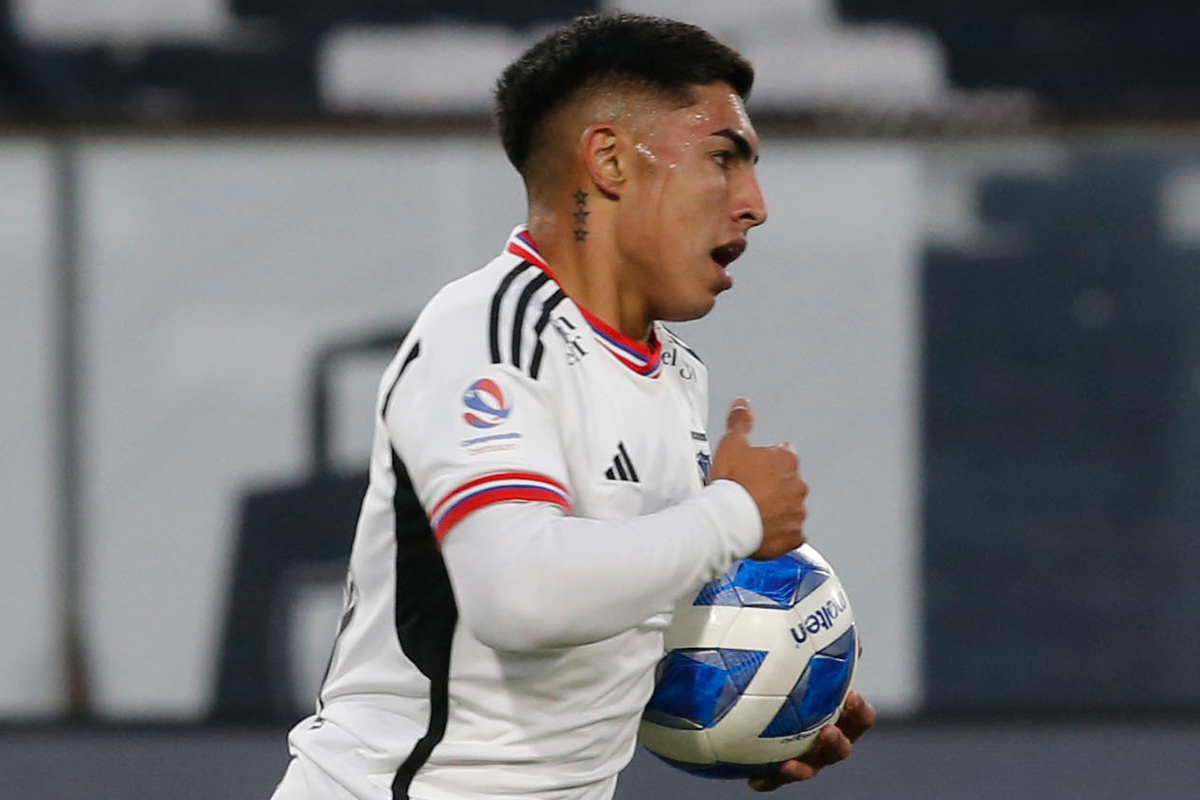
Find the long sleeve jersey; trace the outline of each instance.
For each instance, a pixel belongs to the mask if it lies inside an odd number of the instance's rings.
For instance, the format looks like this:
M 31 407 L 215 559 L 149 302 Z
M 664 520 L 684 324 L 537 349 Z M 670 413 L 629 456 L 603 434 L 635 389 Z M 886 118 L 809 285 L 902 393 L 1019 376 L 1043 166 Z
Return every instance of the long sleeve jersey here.
M 342 622 L 314 715 L 298 724 L 288 738 L 295 765 L 283 784 L 303 773 L 323 775 L 347 797 L 380 800 L 479 800 L 498 797 L 600 799 L 612 797 L 617 774 L 632 758 L 639 716 L 653 688 L 653 672 L 675 601 L 757 548 L 762 534 L 759 512 L 746 490 L 731 481 L 708 482 L 707 381 L 706 368 L 682 341 L 656 322 L 649 346 L 625 337 L 566 296 L 527 232 L 517 227 L 496 260 L 442 289 L 424 308 L 380 383 L 369 484 L 352 548 Z M 281 785 L 276 798 L 305 796 L 295 785 Z

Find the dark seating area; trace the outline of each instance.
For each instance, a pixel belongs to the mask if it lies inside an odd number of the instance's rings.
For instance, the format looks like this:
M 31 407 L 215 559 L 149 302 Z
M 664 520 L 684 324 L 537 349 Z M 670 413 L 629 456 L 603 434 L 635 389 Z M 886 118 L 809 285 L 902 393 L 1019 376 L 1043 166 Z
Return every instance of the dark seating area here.
M 69 47 L 33 46 L 17 47 L 0 57 L 0 121 L 6 115 L 54 121 L 106 121 L 193 118 L 216 119 L 291 118 L 311 116 L 318 103 L 314 57 L 315 41 L 312 36 L 283 34 L 248 45 L 155 44 L 131 49 L 98 45 Z
M 962 89 L 1028 89 L 1049 105 L 1069 111 L 1123 113 L 1164 113 L 1200 109 L 1200 60 L 1197 56 L 1197 43 L 1200 39 L 1200 15 L 1195 4 L 1181 0 L 1160 0 L 1149 4 L 1132 0 L 983 0 L 968 5 L 952 0 L 837 0 L 842 18 L 855 22 L 892 22 L 920 26 L 935 33 L 946 50 L 952 84 Z
M 190 117 L 289 117 L 323 115 L 316 85 L 318 44 L 325 33 L 337 25 L 393 25 L 462 22 L 505 25 L 519 31 L 600 8 L 598 0 L 539 0 L 527 3 L 487 3 L 480 0 L 407 0 L 229 0 L 229 12 L 246 28 L 235 38 L 215 44 L 151 42 L 135 51 L 106 44 L 32 44 L 18 39 L 10 0 L 0 0 L 0 118 L 142 118 L 165 114 Z M 1148 5 L 1130 0 L 986 0 L 966 6 L 952 0 L 836 0 L 837 11 L 846 23 L 891 22 L 934 32 L 945 51 L 951 83 L 961 90 L 1030 90 L 1050 112 L 1118 115 L 1195 113 L 1200 110 L 1200 58 L 1196 57 L 1200 17 L 1193 2 L 1164 0 Z
M 487 2 L 481 0 L 338 0 L 229 0 L 229 7 L 241 19 L 269 19 L 284 24 L 310 28 L 321 28 L 340 23 L 373 24 L 408 24 L 435 21 L 462 21 L 505 24 L 517 28 L 525 27 L 542 21 L 568 19 L 595 9 L 597 4 L 594 0 L 535 0 L 531 2 Z
M 1200 250 L 1174 243 L 1161 228 L 1159 197 L 1174 162 L 1153 157 L 1116 157 L 1098 152 L 1075 157 L 1066 173 L 1046 180 L 999 175 L 983 179 L 978 187 L 982 216 L 1012 235 L 1007 246 L 993 250 L 928 249 L 924 262 L 924 348 L 926 668 L 927 705 L 932 712 L 1095 711 L 1118 713 L 1135 707 L 1180 713 L 1179 699 L 1200 709 L 1200 641 L 1194 636 L 1194 610 L 1200 606 L 1200 545 L 1194 531 L 1200 484 L 1200 373 L 1193 357 L 1200 342 Z
M 0 0 L 0 120 L 68 121 L 186 119 L 246 120 L 310 118 L 324 114 L 317 89 L 317 54 L 322 35 L 333 26 L 470 22 L 503 25 L 518 30 L 596 10 L 595 0 L 537 0 L 525 3 L 487 3 L 476 0 L 390 2 L 379 0 L 231 0 L 230 11 L 247 30 L 215 44 L 153 41 L 132 46 L 120 43 L 34 44 L 20 40 L 14 27 L 10 0 Z

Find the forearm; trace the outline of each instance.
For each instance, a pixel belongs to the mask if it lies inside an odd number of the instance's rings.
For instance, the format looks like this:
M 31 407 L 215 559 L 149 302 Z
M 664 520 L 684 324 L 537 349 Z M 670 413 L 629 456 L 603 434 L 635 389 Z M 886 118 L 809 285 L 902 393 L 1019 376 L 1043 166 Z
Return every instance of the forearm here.
M 625 520 L 602 521 L 562 516 L 550 505 L 506 503 L 481 509 L 460 522 L 443 542 L 442 549 L 454 583 L 461 618 L 479 640 L 499 650 L 529 650 L 580 645 L 604 639 L 631 628 L 755 550 L 762 538 L 761 519 L 753 500 L 741 486 L 728 481 L 718 481 L 690 499 L 659 512 Z

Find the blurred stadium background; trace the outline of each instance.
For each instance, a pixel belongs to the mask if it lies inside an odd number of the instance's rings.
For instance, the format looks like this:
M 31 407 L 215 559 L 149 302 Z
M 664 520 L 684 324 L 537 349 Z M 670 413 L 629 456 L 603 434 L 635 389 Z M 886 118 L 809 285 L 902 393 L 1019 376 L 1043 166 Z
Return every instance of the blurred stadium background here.
M 710 364 L 714 409 L 743 392 L 757 402 L 761 438 L 796 441 L 811 486 L 809 537 L 833 562 L 851 594 L 867 646 L 859 686 L 883 717 L 850 763 L 793 792 L 811 798 L 1196 798 L 1200 781 L 1200 154 L 1200 3 L 1171 0 L 752 0 L 747 2 L 410 0 L 0 0 L 0 348 L 3 558 L 0 562 L 0 796 L 7 798 L 266 798 L 286 763 L 285 730 L 309 710 L 337 620 L 342 567 L 363 478 L 375 379 L 406 323 L 440 283 L 487 260 L 523 213 L 519 183 L 494 140 L 489 117 L 490 87 L 501 67 L 553 24 L 581 12 L 619 8 L 693 20 L 753 58 L 759 75 L 750 107 L 764 140 L 761 178 L 773 216 L 738 266 L 738 290 L 683 333 Z M 619 798 L 726 797 L 749 791 L 676 775 L 640 753 L 618 792 Z

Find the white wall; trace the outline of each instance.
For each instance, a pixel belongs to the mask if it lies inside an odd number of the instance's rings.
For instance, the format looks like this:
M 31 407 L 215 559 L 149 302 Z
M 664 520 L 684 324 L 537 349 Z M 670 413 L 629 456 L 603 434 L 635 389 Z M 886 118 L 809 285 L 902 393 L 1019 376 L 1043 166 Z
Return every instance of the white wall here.
M 0 275 L 4 276 L 0 298 L 0 486 L 0 584 L 5 588 L 0 608 L 0 717 L 29 716 L 53 713 L 61 709 L 63 692 L 59 653 L 59 576 L 56 566 L 53 442 L 52 288 L 50 223 L 52 199 L 52 174 L 49 153 L 43 145 L 31 141 L 0 140 Z
M 439 285 L 492 257 L 523 212 L 520 184 L 491 138 L 219 139 L 92 139 L 82 149 L 85 383 L 85 601 L 95 700 L 101 713 L 110 718 L 198 717 L 209 707 L 231 562 L 237 501 L 250 487 L 300 477 L 307 468 L 306 382 L 312 353 L 331 338 L 407 321 Z M 749 395 L 759 411 L 758 439 L 795 441 L 811 486 L 809 536 L 837 567 L 852 596 L 866 645 L 858 686 L 885 710 L 908 710 L 918 701 L 919 597 L 916 574 L 915 311 L 914 286 L 920 193 L 917 158 L 908 147 L 818 145 L 767 139 L 761 173 L 772 216 L 733 271 L 737 285 L 708 319 L 680 327 L 711 367 L 714 430 L 720 432 L 725 404 L 736 394 Z M 350 369 L 339 392 L 345 409 L 335 421 L 340 464 L 358 469 L 368 446 L 376 363 Z M 314 664 L 323 665 L 329 643 L 301 618 L 293 622 Z M 0 669 L 0 695 L 19 691 Z M 311 614 L 329 619 L 318 591 Z M 317 668 L 296 671 L 315 681 Z
M 316 141 L 95 142 L 81 158 L 86 195 L 87 357 L 91 379 L 85 417 L 91 443 L 86 505 L 89 627 L 100 711 L 117 716 L 200 714 L 207 706 L 231 561 L 236 503 L 249 484 L 296 478 L 307 468 L 306 392 L 309 361 L 321 343 L 348 332 L 409 320 L 440 283 L 498 251 L 516 217 L 519 183 L 490 142 L 415 140 L 345 144 Z M 374 386 L 358 398 L 360 458 L 367 457 Z

